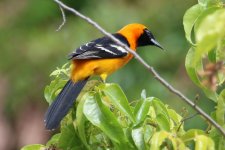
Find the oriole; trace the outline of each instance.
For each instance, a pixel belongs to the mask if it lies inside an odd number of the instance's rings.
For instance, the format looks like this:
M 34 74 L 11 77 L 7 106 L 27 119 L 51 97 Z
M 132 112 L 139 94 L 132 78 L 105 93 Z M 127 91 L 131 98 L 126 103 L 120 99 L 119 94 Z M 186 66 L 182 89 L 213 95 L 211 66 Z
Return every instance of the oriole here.
M 68 112 L 71 107 L 90 76 L 95 75 L 99 75 L 104 82 L 106 80 L 107 76 L 123 66 L 131 60 L 133 56 L 122 47 L 114 42 L 108 37 L 102 37 L 87 43 L 81 46 L 69 55 L 69 59 L 72 60 L 71 78 L 66 84 L 57 97 L 55 101 L 51 104 L 46 113 L 45 118 L 45 124 L 47 129 L 53 129 L 57 127 L 62 119 Z M 156 46 L 162 49 L 160 45 L 155 39 L 151 32 L 143 24 L 128 24 L 116 33 L 112 35 L 119 40 L 135 51 L 137 47 L 141 46 L 152 45 Z

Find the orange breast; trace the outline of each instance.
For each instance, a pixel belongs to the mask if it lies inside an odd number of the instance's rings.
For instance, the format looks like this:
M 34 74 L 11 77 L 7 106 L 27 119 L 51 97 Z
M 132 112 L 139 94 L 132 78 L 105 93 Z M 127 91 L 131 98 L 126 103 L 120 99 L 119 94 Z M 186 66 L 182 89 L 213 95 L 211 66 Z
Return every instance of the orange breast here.
M 130 53 L 129 55 L 123 58 L 102 59 L 83 60 L 73 60 L 72 66 L 71 79 L 75 82 L 82 80 L 90 76 L 95 75 L 103 75 L 106 77 L 126 64 L 132 57 L 132 56 Z

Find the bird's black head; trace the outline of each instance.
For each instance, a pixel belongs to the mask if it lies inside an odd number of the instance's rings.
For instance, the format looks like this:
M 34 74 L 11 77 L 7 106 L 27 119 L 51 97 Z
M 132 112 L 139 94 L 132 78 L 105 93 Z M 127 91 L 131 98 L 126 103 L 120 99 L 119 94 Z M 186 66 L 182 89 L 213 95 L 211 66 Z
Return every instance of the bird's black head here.
M 137 42 L 137 46 L 142 46 L 153 45 L 162 49 L 163 49 L 161 45 L 156 41 L 152 33 L 146 28 L 145 28 L 143 32 L 140 36 Z

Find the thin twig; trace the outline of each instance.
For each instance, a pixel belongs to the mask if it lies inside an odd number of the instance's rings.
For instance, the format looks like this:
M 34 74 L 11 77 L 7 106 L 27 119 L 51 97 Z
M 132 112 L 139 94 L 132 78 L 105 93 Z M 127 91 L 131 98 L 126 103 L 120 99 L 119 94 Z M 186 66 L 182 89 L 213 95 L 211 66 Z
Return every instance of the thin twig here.
M 62 23 L 61 23 L 56 31 L 60 31 L 63 26 L 64 26 L 66 22 L 66 18 L 64 10 L 61 6 L 60 4 L 59 7 L 61 11 L 63 20 Z
M 184 118 L 180 121 L 180 124 L 177 130 L 177 133 L 179 131 L 183 123 L 187 120 L 194 118 L 196 116 L 200 114 L 198 113 L 196 113 L 188 117 Z
M 188 117 L 182 119 L 181 122 L 183 122 L 187 120 L 191 119 L 200 114 L 196 113 Z
M 119 45 L 123 47 L 137 59 L 149 72 L 153 74 L 153 76 L 171 92 L 178 96 L 179 97 L 194 109 L 200 114 L 209 122 L 216 128 L 220 131 L 223 136 L 225 137 L 225 132 L 221 126 L 216 122 L 206 113 L 199 107 L 194 104 L 196 103 L 193 102 L 178 90 L 176 89 L 166 81 L 156 72 L 154 68 L 146 63 L 136 52 L 132 50 L 123 43 L 107 32 L 95 22 L 74 9 L 70 7 L 69 7 L 60 1 L 58 0 L 54 0 L 56 3 L 66 10 L 67 10 L 83 19 L 96 28 L 102 33 L 106 36 L 110 38 Z

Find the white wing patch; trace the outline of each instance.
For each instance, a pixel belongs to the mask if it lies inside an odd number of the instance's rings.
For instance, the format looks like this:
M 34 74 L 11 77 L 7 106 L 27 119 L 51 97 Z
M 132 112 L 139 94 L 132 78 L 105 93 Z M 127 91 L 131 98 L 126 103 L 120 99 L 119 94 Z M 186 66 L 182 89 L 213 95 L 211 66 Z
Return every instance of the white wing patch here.
M 79 48 L 74 51 L 69 55 L 68 59 L 93 59 L 108 58 L 120 58 L 125 56 L 129 53 L 124 48 L 118 45 L 109 38 L 107 37 L 103 37 L 92 41 L 80 46 Z M 128 46 L 129 46 L 129 44 L 125 38 L 122 35 L 118 34 L 112 34 L 122 42 Z
M 128 53 L 123 47 L 116 45 L 111 44 L 110 46 L 115 48 L 123 53 Z
M 83 53 L 76 57 L 83 58 L 84 58 L 88 56 L 92 56 L 94 58 L 101 58 L 99 56 L 95 55 L 96 53 L 96 51 L 87 51 Z
M 117 54 L 108 49 L 104 48 L 105 47 L 96 46 L 96 48 L 98 48 L 104 51 L 113 55 L 117 55 Z
M 87 47 L 91 44 L 95 42 L 89 42 L 87 43 L 86 44 Z

